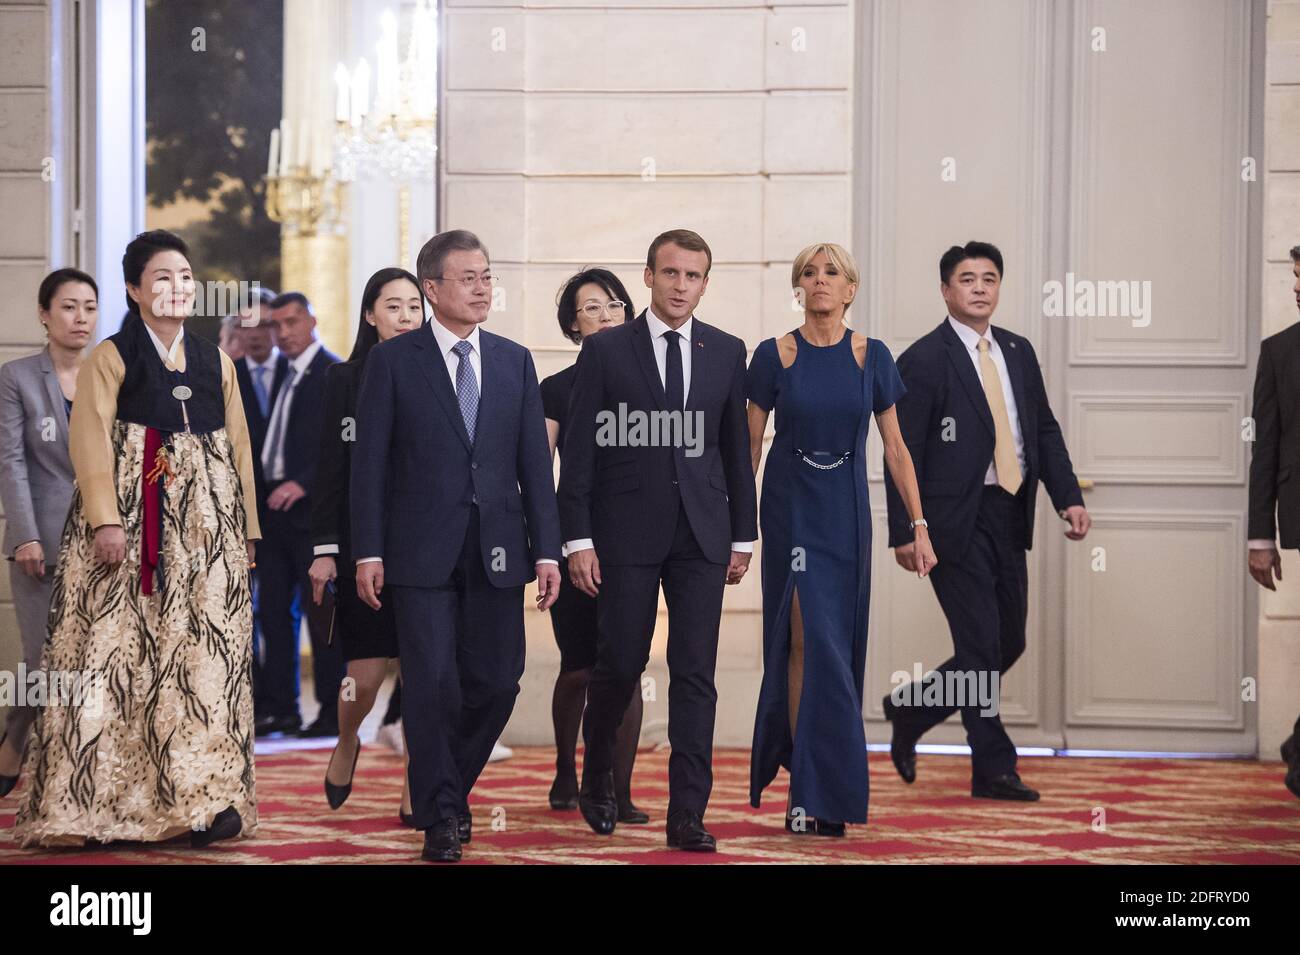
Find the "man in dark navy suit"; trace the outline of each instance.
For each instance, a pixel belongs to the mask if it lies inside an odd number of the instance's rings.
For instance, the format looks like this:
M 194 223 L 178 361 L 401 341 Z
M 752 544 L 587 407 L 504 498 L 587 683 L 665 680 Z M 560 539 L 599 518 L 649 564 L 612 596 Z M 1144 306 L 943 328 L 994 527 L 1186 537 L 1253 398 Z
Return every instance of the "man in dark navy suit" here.
M 274 347 L 272 326 L 269 316 L 271 302 L 277 297 L 270 289 L 259 287 L 257 296 L 241 306 L 236 317 L 236 334 L 243 353 L 234 363 L 251 444 L 259 526 L 266 525 L 266 491 L 261 459 L 269 416 L 289 368 L 288 360 Z M 264 643 L 260 629 L 258 570 L 251 570 L 253 590 L 254 624 L 252 666 L 255 718 L 265 716 L 265 681 L 261 665 Z
M 312 737 L 337 735 L 337 701 L 344 670 L 339 642 L 329 643 L 331 604 L 314 605 L 307 573 L 313 558 L 310 530 L 311 491 L 319 452 L 326 368 L 339 360 L 316 338 L 316 320 L 308 299 L 300 292 L 286 292 L 275 298 L 268 308 L 276 344 L 289 367 L 271 406 L 260 456 L 265 492 L 263 536 L 258 555 L 258 615 L 266 652 L 262 670 L 265 714 L 258 728 L 259 735 L 299 731 L 299 637 L 293 601 L 307 615 L 312 651 L 314 691 L 320 707 L 316 720 L 299 734 Z
M 519 344 L 480 329 L 492 306 L 492 282 L 487 251 L 471 232 L 456 230 L 434 236 L 419 252 L 417 274 L 435 316 L 426 326 L 376 346 L 369 355 L 358 400 L 357 445 L 352 461 L 350 500 L 358 596 L 373 608 L 393 600 L 402 668 L 402 714 L 409 756 L 409 778 L 414 824 L 425 831 L 423 859 L 455 863 L 472 834 L 468 796 L 512 712 L 525 660 L 523 593 L 526 582 L 538 579 L 538 608 L 547 611 L 559 592 L 560 529 L 541 394 L 530 353 Z
M 1016 751 L 997 714 L 997 699 L 969 699 L 972 687 L 998 688 L 1001 677 L 1024 651 L 1027 610 L 1026 551 L 1031 548 L 1038 483 L 1042 480 L 1071 540 L 1082 540 L 1091 525 L 1058 423 L 1051 412 L 1036 355 L 1028 339 L 990 324 L 998 299 L 1003 272 L 1002 254 L 991 243 L 971 242 L 948 249 L 940 261 L 941 291 L 949 311 L 942 324 L 907 348 L 896 362 L 908 392 L 896 405 L 900 426 L 916 468 L 929 534 L 939 562 L 929 576 L 950 627 L 956 653 L 929 676 L 943 692 L 925 692 L 916 683 L 897 687 L 883 703 L 893 726 L 891 756 L 902 778 L 910 784 L 915 778 L 915 743 L 923 733 L 959 709 L 972 752 L 972 796 L 1033 802 L 1040 795 L 1021 781 L 1016 771 Z M 894 484 L 885 473 L 890 545 L 903 569 L 914 571 L 913 527 Z
M 597 834 L 611 834 L 618 818 L 612 773 L 614 735 L 649 658 L 661 582 L 669 615 L 669 799 L 666 839 L 672 848 L 713 852 L 717 843 L 702 823 L 712 784 L 711 761 L 716 702 L 714 676 L 724 585 L 738 583 L 747 569 L 757 532 L 755 484 L 749 449 L 744 388 L 746 348 L 742 340 L 701 322 L 693 312 L 707 285 L 712 253 L 701 237 L 685 229 L 660 234 L 650 246 L 643 280 L 651 292 L 651 306 L 631 322 L 584 339 L 571 394 L 559 493 L 569 569 L 575 586 L 598 599 L 598 656 L 588 690 L 584 724 L 585 756 L 578 804 L 585 819 Z

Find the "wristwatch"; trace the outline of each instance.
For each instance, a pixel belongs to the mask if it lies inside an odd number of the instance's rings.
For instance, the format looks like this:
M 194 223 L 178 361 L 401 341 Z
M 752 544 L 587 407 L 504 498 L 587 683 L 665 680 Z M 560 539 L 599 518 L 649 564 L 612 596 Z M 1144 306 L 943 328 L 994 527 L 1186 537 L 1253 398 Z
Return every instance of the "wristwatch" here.
M 909 522 L 909 528 L 914 529 L 918 526 L 924 526 L 928 528 L 928 522 L 924 517 Z

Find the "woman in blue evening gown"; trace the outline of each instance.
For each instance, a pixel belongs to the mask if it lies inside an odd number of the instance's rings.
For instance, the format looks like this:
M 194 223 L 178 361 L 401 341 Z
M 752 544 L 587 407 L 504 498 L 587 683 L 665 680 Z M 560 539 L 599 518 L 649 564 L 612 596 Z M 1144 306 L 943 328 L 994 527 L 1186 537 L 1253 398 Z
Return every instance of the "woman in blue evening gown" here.
M 758 704 L 751 763 L 750 802 L 758 808 L 762 792 L 783 766 L 791 775 L 785 827 L 792 832 L 843 836 L 845 823 L 864 823 L 867 817 L 868 777 L 862 713 L 865 671 L 872 532 L 865 459 L 867 432 L 874 414 L 885 448 L 885 462 L 913 521 L 923 521 L 915 473 L 892 406 L 905 390 L 887 346 L 848 329 L 843 318 L 858 288 L 858 270 L 847 250 L 825 242 L 805 249 L 795 261 L 791 280 L 805 304 L 805 325 L 780 339 L 766 339 L 756 349 L 747 374 L 752 457 L 757 471 L 769 413 L 776 412 L 775 433 L 763 478 L 760 510 L 764 636 L 764 674 Z M 936 562 L 925 524 L 915 526 L 919 573 L 923 577 Z

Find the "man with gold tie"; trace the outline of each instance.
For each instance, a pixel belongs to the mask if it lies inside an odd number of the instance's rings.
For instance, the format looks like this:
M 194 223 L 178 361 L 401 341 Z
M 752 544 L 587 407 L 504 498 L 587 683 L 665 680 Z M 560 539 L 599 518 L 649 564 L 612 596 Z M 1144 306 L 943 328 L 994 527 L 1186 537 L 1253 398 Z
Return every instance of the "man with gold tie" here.
M 972 752 L 972 797 L 1034 802 L 1040 796 L 1016 774 L 1016 750 L 998 716 L 997 689 L 1004 674 L 1024 650 L 1027 613 L 1026 551 L 1031 547 L 1037 487 L 1041 479 L 1072 540 L 1082 540 L 1091 525 L 1058 423 L 1051 412 L 1036 355 L 1028 339 L 991 324 L 1003 275 L 1003 258 L 996 246 L 974 241 L 947 249 L 940 261 L 941 292 L 949 310 L 942 324 L 906 349 L 896 363 L 908 391 L 895 407 L 917 473 L 928 530 L 938 561 L 929 578 L 950 626 L 955 655 L 919 682 L 896 687 L 883 703 L 893 726 L 890 756 L 903 779 L 911 784 L 916 772 L 915 744 L 923 733 L 959 710 Z M 902 568 L 913 572 L 913 523 L 886 471 L 890 546 Z M 991 687 L 992 694 L 973 691 Z

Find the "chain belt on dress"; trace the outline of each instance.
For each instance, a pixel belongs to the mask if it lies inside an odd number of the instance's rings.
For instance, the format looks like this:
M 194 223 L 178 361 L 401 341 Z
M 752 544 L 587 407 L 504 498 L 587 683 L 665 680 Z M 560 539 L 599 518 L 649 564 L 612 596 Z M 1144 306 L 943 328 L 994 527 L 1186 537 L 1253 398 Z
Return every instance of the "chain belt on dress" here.
M 800 457 L 805 463 L 819 470 L 831 470 L 837 468 L 852 456 L 853 452 L 851 449 L 847 451 L 839 452 L 820 452 L 818 451 L 806 452 L 802 449 L 796 448 L 792 450 L 796 456 Z M 831 454 L 838 455 L 838 460 L 830 464 L 822 464 L 810 459 L 807 455 L 810 454 Z

